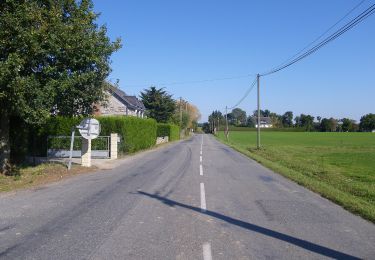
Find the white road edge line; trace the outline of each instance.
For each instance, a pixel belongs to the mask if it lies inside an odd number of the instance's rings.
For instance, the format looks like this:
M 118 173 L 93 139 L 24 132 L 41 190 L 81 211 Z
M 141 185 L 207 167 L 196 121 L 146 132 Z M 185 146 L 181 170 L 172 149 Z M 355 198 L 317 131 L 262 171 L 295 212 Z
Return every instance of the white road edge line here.
M 200 187 L 201 203 L 201 211 L 204 212 L 206 211 L 206 203 L 205 192 L 204 183 L 200 183 Z
M 203 246 L 203 259 L 206 260 L 212 260 L 211 246 L 210 243 L 204 243 Z
M 200 175 L 203 176 L 203 168 L 201 163 L 200 166 Z

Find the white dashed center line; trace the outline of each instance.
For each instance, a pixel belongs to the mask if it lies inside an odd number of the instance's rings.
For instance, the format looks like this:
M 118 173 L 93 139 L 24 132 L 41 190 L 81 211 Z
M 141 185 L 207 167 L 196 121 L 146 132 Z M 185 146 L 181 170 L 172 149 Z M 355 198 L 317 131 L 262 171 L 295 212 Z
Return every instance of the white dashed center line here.
M 201 207 L 201 212 L 205 212 L 207 208 L 206 206 L 206 202 L 205 191 L 204 183 L 200 183 L 200 189 Z M 210 243 L 204 243 L 203 246 L 203 259 L 206 260 L 212 260 L 211 245 Z M 199 168 L 200 176 L 203 176 L 202 156 L 203 148 L 203 135 L 202 135 L 200 151 L 200 166 Z
M 204 243 L 203 246 L 203 259 L 206 260 L 212 260 L 211 246 L 210 243 Z
M 201 204 L 201 211 L 204 212 L 206 211 L 206 203 L 205 192 L 204 183 L 200 183 L 200 188 Z

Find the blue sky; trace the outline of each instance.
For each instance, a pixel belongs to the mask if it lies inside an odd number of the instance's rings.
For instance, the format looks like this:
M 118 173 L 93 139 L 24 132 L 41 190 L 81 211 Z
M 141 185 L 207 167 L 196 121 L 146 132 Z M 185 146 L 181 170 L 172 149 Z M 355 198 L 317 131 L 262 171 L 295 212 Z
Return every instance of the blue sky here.
M 182 97 L 197 106 L 203 115 L 201 121 L 206 121 L 209 114 L 216 109 L 224 111 L 225 106 L 233 106 L 243 95 L 253 80 L 253 76 L 229 80 L 173 85 L 159 85 L 163 83 L 181 82 L 259 74 L 279 64 L 307 45 L 342 17 L 360 1 L 356 0 L 283 0 L 191 0 L 187 1 L 165 0 L 108 0 L 104 1 L 94 0 L 94 10 L 101 13 L 98 24 L 106 24 L 109 36 L 113 39 L 121 36 L 124 47 L 112 56 L 112 72 L 109 79 L 113 81 L 120 79 L 120 88 L 129 94 L 139 95 L 140 91 L 152 85 L 163 87 L 176 98 Z M 316 116 L 341 118 L 347 117 L 359 120 L 362 115 L 375 111 L 375 14 L 313 55 L 282 71 L 261 79 L 261 107 L 281 114 L 290 109 L 294 114 L 307 113 Z M 250 113 L 256 108 L 256 92 L 252 91 L 239 107 Z M 358 14 L 375 1 L 367 0 L 341 24 Z

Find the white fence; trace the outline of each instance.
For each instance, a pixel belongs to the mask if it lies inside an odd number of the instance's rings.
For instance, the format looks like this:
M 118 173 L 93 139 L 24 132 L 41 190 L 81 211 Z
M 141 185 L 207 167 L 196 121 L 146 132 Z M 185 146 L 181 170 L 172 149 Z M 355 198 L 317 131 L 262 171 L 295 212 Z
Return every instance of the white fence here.
M 47 141 L 47 158 L 68 158 L 70 154 L 70 146 L 71 136 L 48 136 Z M 100 136 L 93 140 L 92 141 L 92 145 L 91 158 L 110 158 L 110 136 Z M 80 158 L 82 154 L 81 155 L 82 141 L 82 137 L 78 136 L 79 137 L 75 137 L 73 151 L 73 158 Z

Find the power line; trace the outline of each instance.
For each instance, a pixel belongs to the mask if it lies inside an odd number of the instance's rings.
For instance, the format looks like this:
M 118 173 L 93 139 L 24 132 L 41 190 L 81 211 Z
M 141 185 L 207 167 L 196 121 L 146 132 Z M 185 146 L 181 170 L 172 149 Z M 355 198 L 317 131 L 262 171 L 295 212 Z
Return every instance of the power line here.
M 226 80 L 230 80 L 243 78 L 247 78 L 252 76 L 254 75 L 248 74 L 246 75 L 242 75 L 229 77 L 219 78 L 207 79 L 191 81 L 173 82 L 167 83 L 151 84 L 133 85 L 123 85 L 126 87 L 148 87 L 152 85 L 161 86 L 181 85 L 186 84 L 202 83 L 207 82 L 221 81 Z
M 228 108 L 228 109 L 232 109 L 235 108 L 244 101 L 244 99 L 248 96 L 255 86 L 256 85 L 257 79 L 255 78 L 251 85 L 247 90 L 241 99 L 233 106 Z
M 304 51 L 319 40 L 330 31 L 337 25 L 347 17 L 355 10 L 367 0 L 363 0 L 356 5 L 348 12 L 341 18 L 331 26 L 325 31 L 321 34 L 314 40 L 307 45 L 302 49 L 285 61 L 277 66 L 275 68 L 283 66 L 285 64 L 295 58 Z
M 261 74 L 260 76 L 266 76 L 277 72 L 288 67 L 312 54 L 330 42 L 334 40 L 367 18 L 374 13 L 375 8 L 375 4 L 373 4 L 360 14 L 356 17 L 354 18 L 335 32 L 302 54 L 287 63 L 277 67 L 267 72 Z

